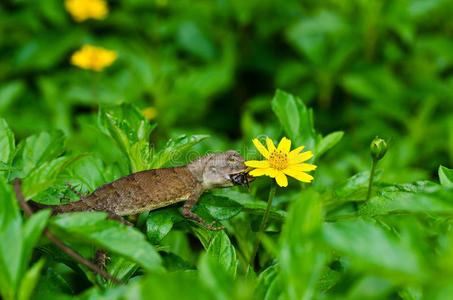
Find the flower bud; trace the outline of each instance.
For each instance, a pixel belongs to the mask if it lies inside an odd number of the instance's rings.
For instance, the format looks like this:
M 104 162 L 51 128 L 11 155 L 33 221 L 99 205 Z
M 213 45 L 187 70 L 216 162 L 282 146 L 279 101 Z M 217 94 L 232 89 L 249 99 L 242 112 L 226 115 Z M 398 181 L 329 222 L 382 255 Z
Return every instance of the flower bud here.
M 378 160 L 382 159 L 384 156 L 387 150 L 387 144 L 384 139 L 382 139 L 376 136 L 373 140 L 370 145 L 370 152 L 373 159 Z

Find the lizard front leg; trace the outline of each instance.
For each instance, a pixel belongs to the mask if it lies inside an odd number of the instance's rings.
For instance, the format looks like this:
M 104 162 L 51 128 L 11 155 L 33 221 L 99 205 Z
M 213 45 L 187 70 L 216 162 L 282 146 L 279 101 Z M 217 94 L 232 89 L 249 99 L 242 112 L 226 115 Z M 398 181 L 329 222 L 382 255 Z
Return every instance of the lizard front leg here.
M 192 193 L 183 205 L 182 214 L 185 218 L 193 220 L 203 225 L 207 228 L 211 230 L 221 230 L 226 228 L 224 226 L 218 227 L 213 227 L 213 226 L 216 222 L 214 221 L 209 224 L 205 221 L 199 216 L 193 212 L 191 210 L 198 200 L 203 191 L 202 191 L 201 187 Z

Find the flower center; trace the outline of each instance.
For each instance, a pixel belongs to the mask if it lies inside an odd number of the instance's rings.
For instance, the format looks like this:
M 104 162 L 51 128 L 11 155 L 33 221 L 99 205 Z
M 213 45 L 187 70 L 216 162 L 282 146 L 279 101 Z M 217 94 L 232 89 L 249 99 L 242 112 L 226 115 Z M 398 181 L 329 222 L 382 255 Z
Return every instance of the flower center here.
M 269 160 L 269 164 L 271 168 L 279 170 L 282 170 L 288 167 L 288 155 L 279 150 L 276 150 L 270 154 Z

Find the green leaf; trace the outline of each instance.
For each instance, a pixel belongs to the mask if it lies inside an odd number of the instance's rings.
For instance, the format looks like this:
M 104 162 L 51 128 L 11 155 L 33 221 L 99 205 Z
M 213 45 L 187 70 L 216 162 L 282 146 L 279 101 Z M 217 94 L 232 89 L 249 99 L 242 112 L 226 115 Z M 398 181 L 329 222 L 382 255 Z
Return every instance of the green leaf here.
M 51 298 L 51 297 L 59 299 L 61 295 L 74 295 L 74 291 L 66 280 L 53 267 L 46 267 L 40 279 L 38 285 L 35 289 L 34 299 L 41 299 L 43 300 Z
M 206 252 L 211 256 L 231 275 L 235 276 L 236 272 L 237 265 L 237 261 L 235 249 L 231 243 L 229 238 L 227 234 L 222 230 L 216 232 Z
M 139 267 L 138 263 L 132 262 L 122 257 L 110 256 L 111 261 L 112 262 L 107 265 L 107 271 L 115 277 L 124 282 L 127 282 L 138 269 Z M 108 284 L 109 286 L 113 286 L 116 284 L 108 280 Z
M 309 299 L 314 298 L 316 283 L 319 278 L 327 256 L 325 250 L 322 246 L 322 242 L 319 237 L 321 232 L 322 211 L 321 205 L 315 192 L 311 191 L 304 194 L 304 197 L 299 197 L 292 202 L 289 208 L 289 213 L 282 230 L 279 256 L 280 260 L 280 268 L 285 288 L 284 289 L 288 299 Z
M 84 157 L 77 161 L 72 164 L 65 170 L 64 175 L 67 175 L 68 179 L 72 184 L 76 185 L 81 185 L 85 188 L 83 189 L 91 192 L 106 182 L 110 182 L 118 178 L 118 174 L 111 174 L 108 168 L 105 167 L 101 159 L 93 156 L 87 156 L 89 157 Z
M 231 299 L 231 295 L 233 294 L 234 283 L 232 274 L 226 271 L 223 265 L 217 261 L 215 257 L 208 254 L 204 254 L 201 258 L 198 268 L 199 272 L 200 280 L 215 296 L 216 294 L 216 299 L 222 300 L 226 300 Z
M 59 231 L 59 237 L 65 240 L 70 237 L 84 243 L 92 243 L 101 248 L 123 256 L 139 264 L 149 271 L 160 271 L 163 269 L 161 259 L 154 247 L 145 240 L 145 236 L 141 232 L 134 228 L 112 220 L 106 220 L 107 213 L 97 212 L 87 212 L 83 213 L 70 213 L 57 216 L 52 220 L 52 224 L 58 227 Z
M 41 270 L 43 266 L 45 261 L 44 259 L 41 259 L 31 267 L 25 274 L 20 284 L 17 297 L 18 300 L 26 300 L 31 299 L 31 297 L 39 279 Z
M 0 111 L 2 111 L 9 107 L 15 99 L 17 99 L 25 89 L 26 86 L 22 80 L 15 80 L 10 82 L 9 82 L 0 87 Z
M 229 189 L 223 189 L 219 190 L 215 190 L 211 193 L 216 196 L 229 198 L 231 200 L 238 203 L 242 206 L 242 210 L 247 212 L 252 213 L 259 215 L 263 215 L 267 205 L 267 203 L 259 199 L 254 197 L 248 193 L 243 193 Z M 272 207 L 269 215 L 271 219 L 276 219 L 280 220 L 286 217 L 287 213 L 282 210 L 277 210 L 276 208 Z
M 438 173 L 439 179 L 442 186 L 449 187 L 453 187 L 453 169 L 449 169 L 443 166 L 439 166 Z
M 329 134 L 322 138 L 316 146 L 316 151 L 315 149 L 316 156 L 317 158 L 330 149 L 336 145 L 342 138 L 345 132 L 341 131 L 337 131 Z
M 259 274 L 257 282 L 257 287 L 255 292 L 257 296 L 257 299 L 278 299 L 282 292 L 282 282 L 278 267 L 273 265 L 265 269 Z
M 201 197 L 197 203 L 200 206 L 204 206 L 209 212 L 211 216 L 218 220 L 224 220 L 232 218 L 240 212 L 242 207 L 238 202 L 230 200 L 229 198 L 206 193 L 201 196 Z
M 197 56 L 205 60 L 210 60 L 214 57 L 216 53 L 214 45 L 210 39 L 200 29 L 194 21 L 190 20 L 184 20 L 179 26 L 177 37 L 177 42 L 181 48 L 193 55 Z
M 50 161 L 45 162 L 40 165 L 31 171 L 28 175 L 23 181 L 22 188 L 24 195 L 27 199 L 31 198 L 50 187 L 54 183 L 56 182 L 59 174 L 70 165 L 85 156 L 87 154 L 72 154 L 74 155 L 63 156 Z
M 279 120 L 285 132 L 292 141 L 294 145 L 305 145 L 309 150 L 314 150 L 318 139 L 313 124 L 313 113 L 312 109 L 308 109 L 302 101 L 298 98 L 278 89 L 272 100 L 272 108 Z
M 131 172 L 136 172 L 150 168 L 150 162 L 151 154 L 149 148 L 149 136 L 157 124 L 151 125 L 147 119 L 143 115 L 134 105 L 123 103 L 121 105 L 104 107 L 99 110 L 98 119 L 98 124 L 102 131 L 111 137 L 116 145 L 123 153 L 128 160 Z
M 1 118 L 0 121 L 0 161 L 1 163 L 6 165 L 7 166 L 11 164 L 14 155 L 15 149 L 15 142 L 14 135 L 10 129 L 5 119 Z
M 343 183 L 334 189 L 334 193 L 335 197 L 342 198 L 347 198 L 357 194 L 357 191 L 367 189 L 369 181 L 370 171 L 365 171 L 356 174 L 348 179 Z M 374 176 L 375 183 L 380 178 L 383 172 L 380 168 L 375 173 L 375 178 Z M 355 200 L 364 200 L 365 198 L 360 199 Z
M 0 177 L 0 271 L 0 293 L 4 299 L 13 299 L 16 292 L 17 286 L 20 279 L 21 254 L 23 245 L 22 240 L 22 219 L 20 215 L 18 205 L 16 200 L 12 193 L 10 186 L 6 184 L 5 179 Z
M 370 216 L 385 215 L 393 213 L 408 213 L 426 215 L 453 215 L 453 203 L 451 200 L 453 196 L 453 191 L 449 189 L 443 189 L 430 182 L 417 182 L 410 184 L 394 185 L 390 185 L 380 189 L 376 197 L 372 198 L 361 206 L 359 212 L 360 214 Z
M 354 268 L 377 274 L 387 273 L 390 276 L 396 276 L 400 281 L 405 281 L 411 278 L 423 276 L 420 259 L 417 255 L 405 241 L 399 240 L 394 236 L 392 236 L 376 223 L 367 219 L 360 218 L 352 220 L 341 221 L 333 223 L 326 223 L 323 228 L 323 235 L 326 242 L 337 251 L 352 260 Z
M 17 177 L 24 178 L 33 170 L 46 162 L 51 160 L 57 157 L 64 151 L 65 137 L 62 131 L 51 132 L 53 133 L 41 132 L 40 134 L 31 136 L 19 143 L 12 165 L 20 171 L 13 171 L 10 177 L 11 179 Z
M 147 218 L 146 223 L 146 233 L 151 243 L 156 244 L 160 241 L 169 233 L 172 228 L 174 223 L 182 220 L 183 218 L 179 212 L 176 208 L 167 208 L 163 209 L 160 209 L 150 212 Z
M 33 250 L 38 241 L 41 236 L 44 229 L 51 214 L 51 210 L 41 210 L 31 216 L 27 222 L 24 225 L 22 229 L 23 242 L 23 246 L 21 258 L 22 268 L 22 274 L 24 273 L 28 266 L 31 256 Z
M 166 146 L 155 155 L 151 164 L 151 168 L 160 168 L 166 166 L 170 161 L 175 160 L 178 156 L 182 155 L 185 151 L 189 149 L 203 140 L 209 137 L 208 135 L 194 135 L 189 137 L 184 134 L 177 137 L 178 138 L 171 139 L 167 142 Z
M 0 162 L 0 172 L 3 171 L 7 171 L 18 170 L 18 169 L 14 167 L 3 162 Z

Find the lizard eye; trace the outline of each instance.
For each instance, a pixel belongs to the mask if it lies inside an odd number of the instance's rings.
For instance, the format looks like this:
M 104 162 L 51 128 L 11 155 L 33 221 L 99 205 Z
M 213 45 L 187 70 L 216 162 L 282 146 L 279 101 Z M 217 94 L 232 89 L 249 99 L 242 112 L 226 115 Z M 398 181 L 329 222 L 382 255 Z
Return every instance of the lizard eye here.
M 211 171 L 214 173 L 218 172 L 217 171 L 216 167 L 211 167 Z
M 235 156 L 230 156 L 229 161 L 229 162 L 233 163 L 237 163 L 238 162 L 238 158 Z

